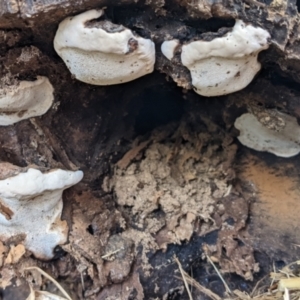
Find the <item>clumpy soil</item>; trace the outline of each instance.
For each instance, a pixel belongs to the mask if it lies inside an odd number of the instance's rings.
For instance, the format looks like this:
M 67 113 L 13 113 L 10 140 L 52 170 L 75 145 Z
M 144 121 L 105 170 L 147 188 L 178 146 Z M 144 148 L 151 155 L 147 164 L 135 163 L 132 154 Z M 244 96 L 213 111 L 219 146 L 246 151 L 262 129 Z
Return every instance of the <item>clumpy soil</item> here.
M 112 189 L 115 194 L 118 205 L 127 213 L 130 220 L 134 220 L 132 234 L 132 238 L 139 236 L 139 232 L 143 231 L 143 238 L 150 242 L 153 248 L 166 250 L 169 244 L 180 244 L 189 241 L 196 231 L 200 237 L 222 227 L 219 237 L 225 232 L 230 236 L 238 235 L 240 230 L 244 228 L 248 212 L 247 200 L 243 198 L 235 189 L 232 184 L 236 174 L 232 167 L 237 148 L 232 139 L 217 126 L 213 126 L 209 121 L 204 122 L 199 119 L 196 123 L 183 121 L 174 132 L 170 132 L 167 138 L 162 137 L 163 128 L 151 136 L 150 140 L 141 143 L 149 145 L 140 153 L 136 153 L 136 157 L 130 157 L 134 161 L 125 169 L 129 155 L 125 155 L 123 159 L 117 163 L 116 171 L 113 177 Z M 228 270 L 232 267 L 237 272 L 248 279 L 252 279 L 252 271 L 256 268 L 252 254 L 252 249 L 244 247 L 244 257 L 240 259 L 240 266 L 226 266 Z M 218 246 L 239 255 L 238 243 L 234 242 L 229 246 L 230 240 L 227 245 Z M 213 250 L 221 260 L 221 250 L 216 248 Z M 247 254 L 249 261 L 249 266 L 244 260 Z M 147 244 L 143 248 L 147 250 Z

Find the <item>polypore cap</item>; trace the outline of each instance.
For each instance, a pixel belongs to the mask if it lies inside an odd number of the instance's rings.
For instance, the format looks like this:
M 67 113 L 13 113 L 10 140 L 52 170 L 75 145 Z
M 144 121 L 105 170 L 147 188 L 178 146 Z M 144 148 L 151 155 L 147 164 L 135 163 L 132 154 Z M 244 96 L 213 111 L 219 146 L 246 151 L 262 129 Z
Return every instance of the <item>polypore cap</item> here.
M 132 31 L 122 26 L 118 26 L 108 21 L 96 21 L 92 24 L 90 21 L 97 19 L 103 15 L 103 10 L 90 10 L 76 16 L 67 18 L 61 22 L 55 36 L 54 43 L 54 47 L 59 56 L 63 59 L 72 74 L 79 80 L 88 83 L 98 85 L 107 85 L 127 82 L 152 72 L 154 67 L 155 57 L 155 49 L 154 44 L 151 40 L 142 38 L 133 34 Z
M 268 48 L 268 40 L 270 36 L 266 30 L 250 25 L 246 25 L 242 20 L 237 20 L 231 32 L 227 33 L 225 36 L 216 38 L 210 41 L 194 41 L 182 46 L 182 51 L 181 56 L 182 64 L 190 70 L 192 78 L 192 83 L 197 93 L 206 96 L 216 96 L 228 94 L 242 89 L 248 85 L 252 80 L 261 67 L 260 63 L 257 60 L 258 53 L 263 50 Z
M 22 172 L 17 175 L 8 178 L 4 180 L 0 180 L 0 194 L 4 197 L 29 197 L 33 195 L 37 195 L 47 191 L 63 190 L 77 183 L 82 179 L 83 175 L 83 171 L 67 171 L 59 169 L 52 170 L 46 173 L 42 173 L 39 169 L 29 168 L 26 172 Z
M 11 125 L 24 119 L 42 115 L 48 111 L 52 104 L 54 99 L 53 92 L 54 90 L 52 86 L 47 77 L 37 76 L 37 79 L 34 81 L 20 81 L 15 85 L 6 86 L 0 89 L 0 125 L 3 126 Z
M 15 236 L 24 236 L 24 246 L 29 250 L 33 252 L 36 257 L 43 259 L 49 259 L 53 257 L 53 249 L 58 245 L 66 242 L 68 228 L 66 222 L 60 220 L 63 205 L 62 200 L 62 194 L 65 189 L 77 183 L 82 179 L 83 175 L 82 171 L 68 171 L 56 169 L 43 173 L 39 170 L 34 168 L 24 169 L 20 168 L 19 172 L 17 167 L 5 163 L 0 165 L 1 173 L 3 179 L 0 180 L 0 237 L 2 241 Z
M 175 51 L 177 47 L 180 43 L 178 40 L 174 39 L 175 40 L 164 41 L 161 46 L 161 50 L 164 56 L 170 60 L 174 57 Z
M 300 151 L 300 128 L 297 122 L 297 119 L 289 115 L 278 112 L 276 112 L 281 124 L 278 128 L 274 129 L 262 123 L 255 115 L 248 113 L 244 114 L 235 120 L 234 126 L 240 131 L 238 139 L 242 144 L 252 149 L 259 151 L 264 151 L 272 153 L 280 157 L 291 157 L 297 155 Z

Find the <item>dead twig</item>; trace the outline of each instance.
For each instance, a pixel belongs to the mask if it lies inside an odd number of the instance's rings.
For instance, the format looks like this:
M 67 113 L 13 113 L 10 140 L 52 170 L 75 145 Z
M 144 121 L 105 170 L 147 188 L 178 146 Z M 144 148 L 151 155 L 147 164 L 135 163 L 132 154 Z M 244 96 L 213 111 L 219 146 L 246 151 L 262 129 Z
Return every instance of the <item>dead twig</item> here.
M 123 246 L 122 248 L 120 248 L 114 251 L 112 251 L 100 257 L 103 259 L 106 259 L 111 256 L 117 253 L 122 250 L 124 250 Z
M 149 140 L 142 142 L 137 146 L 131 149 L 123 156 L 121 160 L 118 161 L 116 165 L 121 169 L 126 169 L 134 158 L 145 148 L 148 146 L 151 141 Z

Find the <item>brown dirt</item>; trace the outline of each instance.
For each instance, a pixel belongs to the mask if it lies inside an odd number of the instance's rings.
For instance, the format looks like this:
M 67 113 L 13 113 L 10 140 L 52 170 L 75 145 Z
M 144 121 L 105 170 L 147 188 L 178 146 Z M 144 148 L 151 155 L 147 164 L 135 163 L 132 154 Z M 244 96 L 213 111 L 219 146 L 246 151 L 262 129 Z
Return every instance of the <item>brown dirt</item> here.
M 253 244 L 259 244 L 265 251 L 277 253 L 281 260 L 286 260 L 284 253 L 288 252 L 296 258 L 299 253 L 299 246 L 300 241 L 297 228 L 299 227 L 299 219 L 298 212 L 300 208 L 299 198 L 300 194 L 298 170 L 298 166 L 293 162 L 296 159 L 284 160 L 273 157 L 273 164 L 269 165 L 261 158 L 248 154 L 243 161 L 243 168 L 240 174 L 241 178 L 247 182 L 252 186 L 254 195 L 257 200 L 252 205 L 251 210 L 253 238 Z

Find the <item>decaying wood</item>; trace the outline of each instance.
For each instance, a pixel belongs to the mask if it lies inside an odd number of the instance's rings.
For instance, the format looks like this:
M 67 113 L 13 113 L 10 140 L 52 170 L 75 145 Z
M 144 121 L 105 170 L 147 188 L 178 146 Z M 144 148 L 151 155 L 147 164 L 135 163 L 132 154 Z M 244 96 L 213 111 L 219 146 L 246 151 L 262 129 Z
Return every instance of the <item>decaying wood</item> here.
M 185 270 L 204 267 L 201 258 L 203 243 L 209 243 L 215 237 L 212 252 L 225 272 L 233 271 L 252 280 L 252 273 L 247 277 L 243 266 L 248 264 L 251 272 L 257 270 L 252 254 L 258 244 L 242 231 L 249 218 L 249 206 L 257 195 L 251 180 L 260 187 L 254 171 L 249 167 L 248 181 L 236 174 L 236 170 L 248 164 L 241 159 L 245 152 L 241 151 L 235 139 L 237 133 L 233 126 L 235 118 L 253 107 L 274 108 L 300 118 L 300 19 L 296 0 L 113 0 L 0 0 L 0 81 L 8 74 L 15 78 L 32 80 L 36 75 L 47 76 L 54 87 L 55 102 L 51 109 L 41 117 L 0 128 L 0 160 L 22 167 L 33 164 L 40 167 L 53 168 L 83 169 L 85 175 L 82 185 L 67 194 L 63 216 L 68 221 L 70 229 L 69 244 L 63 246 L 64 252 L 57 252 L 58 260 L 48 263 L 30 259 L 30 252 L 24 255 L 28 264 L 53 271 L 53 278 L 67 278 L 72 284 L 74 299 L 104 299 L 122 294 L 129 299 L 142 299 L 151 296 L 159 298 L 180 295 L 180 281 L 173 276 L 175 268 L 170 259 L 175 254 L 179 257 Z M 201 161 L 208 148 L 202 142 L 208 131 L 210 136 L 206 143 L 213 142 L 210 158 L 205 161 L 218 164 L 214 153 L 228 151 L 227 160 L 217 165 L 223 170 L 230 185 L 224 197 L 214 204 L 220 210 L 206 221 L 214 225 L 205 225 L 201 219 L 190 213 L 175 216 L 172 220 L 164 221 L 165 212 L 160 207 L 160 193 L 153 194 L 155 208 L 143 216 L 132 213 L 133 205 L 119 205 L 115 194 L 101 190 L 103 178 L 112 176 L 116 164 L 124 174 L 132 161 L 141 160 L 150 145 L 162 143 L 167 139 L 176 139 L 174 151 L 168 154 L 168 165 L 172 170 L 172 177 L 180 185 L 195 180 L 195 175 L 188 172 L 186 177 L 176 176 L 190 160 Z M 156 57 L 155 72 L 130 83 L 105 87 L 88 85 L 74 79 L 65 65 L 55 52 L 53 46 L 53 39 L 59 23 L 66 17 L 94 8 L 106 8 L 106 18 L 131 29 L 143 37 L 152 39 L 156 45 Z M 268 30 L 271 36 L 269 49 L 258 56 L 263 69 L 249 86 L 239 92 L 218 98 L 205 98 L 192 92 L 191 78 L 187 69 L 178 63 L 179 52 L 172 63 L 161 54 L 160 46 L 164 40 L 177 39 L 184 43 L 193 39 L 210 38 L 219 35 L 233 26 L 235 19 L 241 19 L 245 22 Z M 178 137 L 172 137 L 173 128 L 178 128 L 183 115 L 199 128 L 198 144 L 193 144 L 188 132 L 196 129 L 192 125 Z M 105 252 L 110 237 L 119 237 L 122 233 L 128 246 L 125 251 Z M 166 224 L 171 224 L 177 235 L 184 230 L 189 232 L 189 243 L 178 240 L 181 245 L 169 245 L 170 229 Z M 0 269 L 5 288 L 18 272 L 18 265 Z M 287 178 L 300 167 L 296 160 L 292 160 L 293 169 L 286 163 L 280 174 Z M 175 150 L 189 141 L 194 146 L 193 151 L 183 155 Z M 0 266 L 4 261 L 9 247 L 0 243 Z M 289 254 L 285 252 L 283 260 L 297 254 L 297 249 L 291 249 Z M 176 169 L 171 159 L 181 155 L 180 164 Z M 121 279 L 110 271 L 123 269 Z M 100 258 L 113 253 L 111 263 Z M 210 230 L 222 227 L 217 238 Z M 251 257 L 244 258 L 241 249 L 252 253 Z M 151 131 L 159 126 L 164 128 L 151 135 Z M 3 214 L 10 218 L 10 212 L 2 207 Z M 157 250 L 157 245 L 163 245 L 166 253 Z M 278 259 L 276 251 L 281 249 L 272 249 L 272 255 Z M 277 244 L 270 233 L 268 241 Z M 293 243 L 300 243 L 295 233 Z M 236 257 L 240 264 L 236 264 L 230 257 Z M 171 128 L 163 127 L 166 123 L 171 123 Z M 141 246 L 135 244 L 136 240 L 142 241 Z M 240 210 L 234 208 L 234 204 L 239 205 Z M 229 225 L 232 218 L 236 224 Z M 146 237 L 145 227 L 150 231 Z M 139 189 L 145 188 L 141 182 Z M 137 146 L 133 141 L 140 141 Z M 119 245 L 112 241 L 113 246 Z

